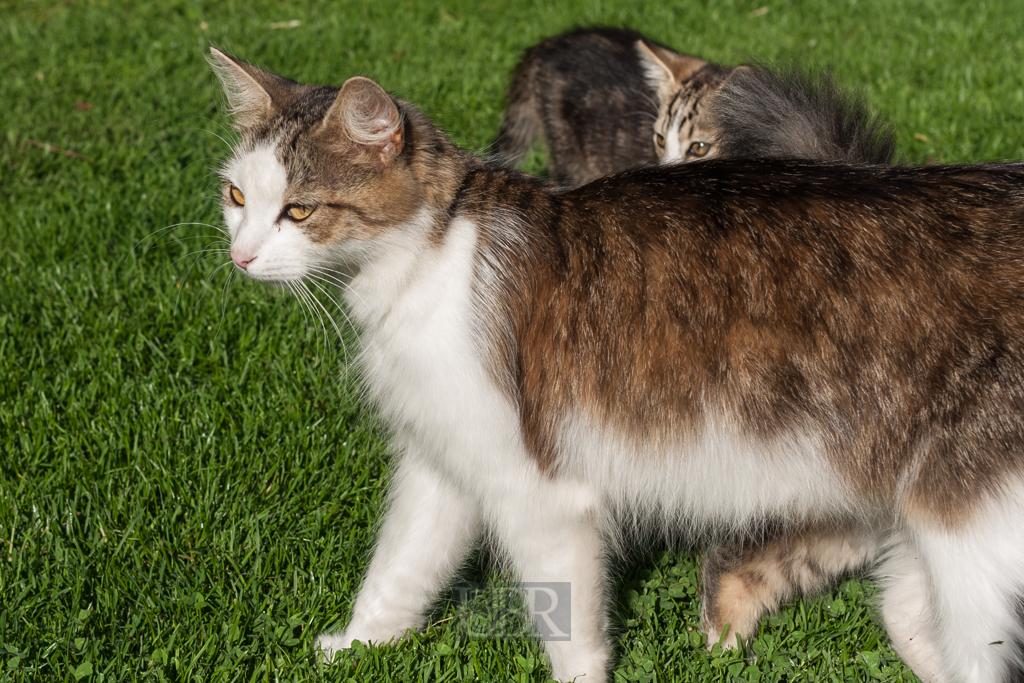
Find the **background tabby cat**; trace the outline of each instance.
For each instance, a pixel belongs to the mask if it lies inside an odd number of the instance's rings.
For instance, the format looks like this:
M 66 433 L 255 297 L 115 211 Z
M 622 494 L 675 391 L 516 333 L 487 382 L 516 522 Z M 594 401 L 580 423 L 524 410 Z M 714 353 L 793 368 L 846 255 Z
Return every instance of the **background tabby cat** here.
M 598 177 L 638 166 L 725 156 L 742 157 L 790 157 L 888 164 L 896 151 L 893 132 L 866 103 L 863 97 L 839 85 L 829 72 L 814 74 L 793 64 L 781 70 L 764 65 L 731 69 L 670 50 L 628 29 L 580 29 L 550 38 L 527 50 L 514 74 L 501 131 L 494 144 L 497 157 L 511 163 L 521 163 L 534 140 L 544 140 L 549 157 L 548 173 L 559 184 L 577 186 Z
M 598 28 L 578 30 L 549 38 L 527 50 L 513 75 L 504 122 L 494 146 L 498 157 L 513 163 L 521 161 L 537 136 L 545 140 L 549 153 L 549 173 L 557 183 L 576 186 L 607 174 L 660 161 L 701 159 L 712 149 L 701 108 L 701 97 L 721 83 L 731 70 L 693 56 L 679 54 L 628 29 Z

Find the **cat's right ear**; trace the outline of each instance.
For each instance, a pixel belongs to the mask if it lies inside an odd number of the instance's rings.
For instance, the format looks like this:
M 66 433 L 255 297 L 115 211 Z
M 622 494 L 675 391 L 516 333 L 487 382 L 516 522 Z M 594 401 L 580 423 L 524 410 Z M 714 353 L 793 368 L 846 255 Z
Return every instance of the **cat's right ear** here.
M 751 66 L 744 65 L 740 65 L 729 70 L 728 75 L 722 80 L 711 87 L 706 95 L 708 104 L 705 106 L 710 106 L 716 96 L 722 93 L 738 87 L 742 89 L 744 81 L 754 76 L 754 71 Z
M 211 56 L 208 60 L 219 79 L 227 96 L 231 114 L 234 119 L 236 128 L 243 129 L 268 116 L 274 110 L 275 104 L 283 99 L 293 81 L 268 72 L 241 61 L 211 46 L 210 50 Z
M 389 94 L 375 82 L 367 78 L 356 76 L 348 79 L 343 85 L 324 120 L 324 126 L 332 137 L 341 138 L 357 156 L 359 160 L 370 164 L 381 170 L 390 165 L 403 148 L 403 117 L 395 102 Z
M 646 82 L 660 95 L 672 94 L 678 89 L 679 84 L 688 80 L 701 69 L 709 64 L 706 61 L 689 55 L 684 55 L 640 39 L 636 43 L 636 50 L 644 70 Z
M 739 65 L 733 68 L 732 68 L 725 80 L 717 87 L 720 89 L 722 85 L 734 79 L 738 80 L 754 74 L 753 68 L 747 65 Z

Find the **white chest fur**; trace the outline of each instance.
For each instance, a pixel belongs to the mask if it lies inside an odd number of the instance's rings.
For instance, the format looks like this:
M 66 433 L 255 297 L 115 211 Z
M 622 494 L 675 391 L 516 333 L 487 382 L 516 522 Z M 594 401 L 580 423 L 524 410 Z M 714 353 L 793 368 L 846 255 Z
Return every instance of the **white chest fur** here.
M 369 390 L 397 435 L 399 447 L 414 450 L 475 491 L 489 488 L 480 478 L 495 478 L 521 476 L 526 463 L 516 413 L 485 368 L 474 339 L 473 282 L 477 230 L 473 223 L 462 218 L 451 223 L 442 245 L 428 244 L 421 229 L 397 232 L 380 258 L 375 259 L 354 278 L 346 298 L 357 320 L 363 325 L 361 362 Z

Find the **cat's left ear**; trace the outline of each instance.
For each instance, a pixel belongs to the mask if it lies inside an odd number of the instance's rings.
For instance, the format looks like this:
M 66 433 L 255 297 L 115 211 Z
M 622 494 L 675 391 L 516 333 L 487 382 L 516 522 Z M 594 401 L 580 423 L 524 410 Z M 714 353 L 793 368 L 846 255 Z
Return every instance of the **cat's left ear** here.
M 221 82 L 227 96 L 236 127 L 243 129 L 268 116 L 288 95 L 289 91 L 296 83 L 288 79 L 263 70 L 241 61 L 211 46 L 210 50 L 211 54 L 210 63 Z
M 679 84 L 688 80 L 701 69 L 709 64 L 706 61 L 693 56 L 680 54 L 655 44 L 648 43 L 641 39 L 636 42 L 636 50 L 644 69 L 646 82 L 660 95 L 672 94 L 678 89 Z
M 392 163 L 404 146 L 402 115 L 392 97 L 374 81 L 364 77 L 352 77 L 345 82 L 324 119 L 324 126 L 345 137 L 354 147 L 362 159 L 382 170 Z

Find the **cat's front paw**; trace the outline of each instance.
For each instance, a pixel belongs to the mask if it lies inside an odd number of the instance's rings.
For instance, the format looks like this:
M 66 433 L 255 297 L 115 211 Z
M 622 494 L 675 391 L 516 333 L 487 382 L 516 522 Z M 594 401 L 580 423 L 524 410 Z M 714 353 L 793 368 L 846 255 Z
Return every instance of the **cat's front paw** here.
M 343 633 L 321 633 L 316 640 L 316 647 L 320 653 L 321 661 L 327 664 L 331 664 L 336 653 L 352 648 L 353 643 L 360 642 L 364 644 L 387 645 L 399 641 L 405 634 L 405 630 L 391 629 L 354 629 L 351 624 Z
M 322 633 L 316 638 L 316 648 L 319 653 L 320 660 L 326 664 L 331 664 L 334 658 L 335 653 L 351 648 L 352 643 L 357 639 L 347 635 L 347 633 L 336 634 Z

